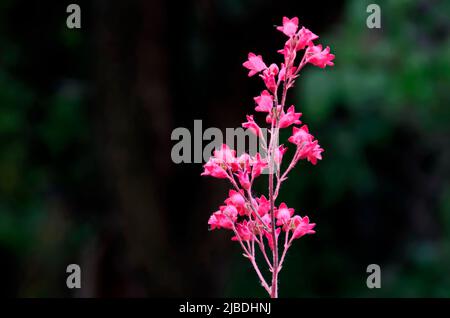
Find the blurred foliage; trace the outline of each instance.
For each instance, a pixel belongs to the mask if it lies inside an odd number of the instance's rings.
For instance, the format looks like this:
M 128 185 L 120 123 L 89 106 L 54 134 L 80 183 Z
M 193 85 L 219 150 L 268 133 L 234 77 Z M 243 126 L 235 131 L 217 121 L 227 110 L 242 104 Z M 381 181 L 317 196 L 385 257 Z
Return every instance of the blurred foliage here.
M 85 167 L 93 162 L 92 156 L 82 154 L 88 148 L 89 128 L 86 123 L 84 107 L 84 94 L 81 81 L 70 79 L 70 74 L 59 73 L 49 79 L 43 74 L 39 83 L 33 82 L 28 74 L 33 74 L 43 65 L 51 72 L 54 63 L 61 65 L 63 58 L 71 52 L 67 51 L 58 60 L 44 59 L 36 61 L 40 54 L 32 54 L 25 48 L 33 40 L 18 31 L 14 33 L 10 31 L 11 21 L 14 17 L 13 2 L 5 0 L 0 7 L 0 49 L 2 53 L 0 60 L 0 135 L 1 144 L 0 165 L 0 253 L 8 255 L 10 259 L 2 259 L 2 272 L 11 277 L 15 277 L 15 281 L 9 281 L 1 287 L 8 296 L 15 292 L 19 296 L 57 296 L 62 289 L 65 273 L 60 270 L 70 261 L 84 239 L 89 236 L 89 227 L 81 223 L 74 226 L 75 221 L 71 209 L 80 209 L 63 202 L 65 189 L 76 186 L 83 187 L 83 181 L 89 172 Z M 41 34 L 43 43 L 49 38 L 58 43 L 66 43 L 72 50 L 80 48 L 80 36 L 66 31 L 59 34 L 52 31 L 62 29 L 54 26 L 65 22 L 54 19 L 48 21 L 48 29 L 45 35 Z M 29 65 L 29 68 L 22 72 L 23 65 Z M 37 32 L 44 31 L 38 28 Z

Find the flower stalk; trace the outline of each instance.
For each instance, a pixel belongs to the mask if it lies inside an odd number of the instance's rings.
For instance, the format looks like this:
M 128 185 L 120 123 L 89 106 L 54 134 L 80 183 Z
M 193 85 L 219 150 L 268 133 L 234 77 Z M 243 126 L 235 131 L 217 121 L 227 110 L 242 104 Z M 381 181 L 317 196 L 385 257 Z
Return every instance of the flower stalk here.
M 266 113 L 266 123 L 270 125 L 270 139 L 265 140 L 260 127 L 256 122 L 253 115 L 247 115 L 247 121 L 242 124 L 259 138 L 264 154 L 258 153 L 254 156 L 244 153 L 239 156 L 225 144 L 215 150 L 213 155 L 204 166 L 203 175 L 229 180 L 232 186 L 227 198 L 219 209 L 211 215 L 208 222 L 210 229 L 228 229 L 234 233 L 232 240 L 238 242 L 243 251 L 243 255 L 249 260 L 262 286 L 271 298 L 278 298 L 278 278 L 288 251 L 294 240 L 309 234 L 314 234 L 315 223 L 310 223 L 308 216 L 294 215 L 294 208 L 289 208 L 283 201 L 278 207 L 276 203 L 282 185 L 287 179 L 288 175 L 300 160 L 306 160 L 314 165 L 321 159 L 323 150 L 306 125 L 301 125 L 300 118 L 302 114 L 295 111 L 294 104 L 286 110 L 287 96 L 289 89 L 293 87 L 296 79 L 305 65 L 310 64 L 322 68 L 333 65 L 334 54 L 330 54 L 329 47 L 323 48 L 313 43 L 319 37 L 304 27 L 299 30 L 297 17 L 290 19 L 284 16 L 282 25 L 276 28 L 288 37 L 283 49 L 277 51 L 285 57 L 281 65 L 271 64 L 268 68 L 260 55 L 249 53 L 248 60 L 242 65 L 249 70 L 248 77 L 258 74 L 262 78 L 266 88 L 255 99 L 255 112 Z M 293 126 L 293 133 L 287 140 L 295 146 L 295 153 L 287 168 L 282 172 L 281 167 L 283 156 L 288 149 L 283 145 L 279 145 L 279 130 Z M 257 197 L 252 190 L 253 182 L 268 169 L 268 199 L 263 195 Z M 258 264 L 255 245 L 257 245 L 271 275 L 270 280 L 266 279 Z M 279 240 L 281 232 L 285 232 L 281 255 Z M 297 66 L 295 63 L 299 51 L 303 51 L 303 55 Z M 266 245 L 272 253 L 271 259 L 266 251 Z

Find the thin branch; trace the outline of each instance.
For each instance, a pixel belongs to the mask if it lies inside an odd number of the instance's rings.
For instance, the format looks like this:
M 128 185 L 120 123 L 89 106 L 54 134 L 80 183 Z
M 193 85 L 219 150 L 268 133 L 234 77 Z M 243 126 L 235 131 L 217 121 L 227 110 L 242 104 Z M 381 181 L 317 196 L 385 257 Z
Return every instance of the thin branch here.
M 273 271 L 272 263 L 270 262 L 266 252 L 264 243 L 263 238 L 261 233 L 260 235 L 260 240 L 257 240 L 258 244 L 258 245 L 263 256 L 265 260 L 268 265 L 270 271 Z
M 285 234 L 285 239 L 284 248 L 280 261 L 278 271 L 280 271 L 282 267 L 283 262 L 285 258 L 287 251 L 288 250 L 290 246 L 290 242 L 288 242 L 288 238 L 290 229 L 287 230 Z
M 288 167 L 285 171 L 280 178 L 277 179 L 277 184 L 274 196 L 275 198 L 275 200 L 278 196 L 281 185 L 287 178 L 287 174 L 295 167 L 297 163 L 299 158 L 298 157 L 299 150 L 298 147 Z
M 255 261 L 255 257 L 248 251 L 244 245 L 241 237 L 237 231 L 233 221 L 232 220 L 229 216 L 227 216 L 230 221 L 231 221 L 232 225 L 232 229 L 236 236 L 241 246 L 245 253 L 245 257 L 249 259 L 252 265 L 260 280 L 262 285 L 270 295 L 270 289 L 259 268 Z

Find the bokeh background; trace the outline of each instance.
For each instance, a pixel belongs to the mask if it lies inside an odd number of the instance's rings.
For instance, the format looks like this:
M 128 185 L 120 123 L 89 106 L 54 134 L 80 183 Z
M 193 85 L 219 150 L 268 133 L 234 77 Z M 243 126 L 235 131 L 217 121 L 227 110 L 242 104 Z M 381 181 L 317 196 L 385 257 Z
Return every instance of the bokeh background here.
M 171 131 L 178 126 L 193 129 L 194 118 L 203 120 L 203 127 L 238 127 L 253 107 L 253 98 L 263 89 L 260 80 L 249 78 L 241 65 L 250 50 L 263 54 L 266 61 L 281 61 L 275 50 L 281 48 L 285 38 L 272 27 L 280 23 L 282 15 L 296 16 L 336 53 L 335 66 L 324 70 L 308 67 L 298 81 L 291 98 L 325 150 L 324 159 L 316 166 L 300 163 L 280 196 L 301 214 L 308 214 L 317 224 L 317 235 L 302 238 L 290 251 L 280 278 L 282 297 L 450 297 L 450 30 L 448 1 L 299 1 L 238 0 L 134 1 L 80 0 L 82 29 L 66 29 L 67 1 L 2 0 L 0 8 L 0 295 L 19 297 L 265 296 L 250 266 L 226 232 L 208 232 L 207 219 L 225 197 L 229 187 L 225 182 L 201 177 L 201 164 L 174 164 L 171 160 Z M 82 266 L 82 289 L 74 291 L 66 288 L 66 266 L 72 262 Z M 382 266 L 382 289 L 370 290 L 366 287 L 366 265 L 374 263 Z M 380 4 L 382 29 L 366 28 L 366 6 L 372 2 Z

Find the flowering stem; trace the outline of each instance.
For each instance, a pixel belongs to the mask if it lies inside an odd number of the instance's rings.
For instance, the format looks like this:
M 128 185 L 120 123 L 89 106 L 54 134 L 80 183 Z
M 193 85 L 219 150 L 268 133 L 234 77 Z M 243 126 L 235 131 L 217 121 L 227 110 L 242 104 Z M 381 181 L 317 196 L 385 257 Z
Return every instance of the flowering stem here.
M 274 208 L 273 183 L 273 166 L 271 165 L 269 176 L 269 189 L 270 211 L 272 219 L 271 223 L 272 227 L 273 251 L 272 278 L 272 286 L 270 295 L 272 299 L 278 297 L 277 287 L 278 281 L 277 277 L 278 271 L 278 247 L 276 233 L 276 228 Z
M 269 165 L 269 195 L 270 207 L 272 240 L 273 244 L 273 254 L 272 275 L 271 298 L 278 298 L 278 241 L 276 231 L 275 209 L 274 208 L 275 204 L 274 193 L 274 151 L 278 137 L 278 127 L 279 123 L 278 120 L 279 115 L 277 110 L 277 115 L 275 121 L 275 126 L 272 121 L 271 135 L 269 155 L 270 160 Z M 284 101 L 286 92 L 285 87 L 283 87 L 283 94 L 282 101 Z
M 278 240 L 276 232 L 275 212 L 274 209 L 276 196 L 274 194 L 274 173 L 273 169 L 274 163 L 274 155 L 275 147 L 278 147 L 279 121 L 280 113 L 284 108 L 286 101 L 287 91 L 288 91 L 291 78 L 286 73 L 283 85 L 281 100 L 281 109 L 279 112 L 277 106 L 275 120 L 272 121 L 271 135 L 269 155 L 270 155 L 269 178 L 269 194 L 271 218 L 273 247 L 272 282 L 271 298 L 278 298 L 278 273 L 280 269 L 279 263 L 278 246 Z M 287 69 L 289 69 L 293 61 L 289 58 L 287 62 Z M 277 167 L 277 180 L 279 177 L 279 167 Z M 277 182 L 277 189 L 276 193 L 278 196 L 279 182 Z M 279 100 L 278 99 L 275 93 L 275 101 Z M 272 123 L 275 121 L 275 124 Z
M 308 63 L 322 68 L 333 65 L 334 54 L 330 54 L 330 50 L 312 42 L 319 37 L 304 27 L 298 29 L 298 17 L 291 18 L 283 17 L 283 25 L 276 28 L 289 37 L 283 50 L 278 51 L 284 55 L 284 61 L 280 67 L 274 63 L 267 67 L 260 54 L 248 53 L 248 60 L 242 65 L 249 70 L 249 77 L 259 74 L 265 84 L 267 89 L 254 99 L 257 105 L 254 110 L 267 113 L 266 121 L 270 122 L 270 135 L 265 136 L 259 126 L 254 120 L 253 115 L 247 115 L 247 122 L 242 123 L 243 127 L 249 129 L 259 137 L 261 152 L 254 156 L 244 153 L 236 158 L 236 151 L 232 150 L 224 143 L 221 148 L 214 151 L 214 155 L 204 166 L 203 174 L 222 179 L 228 179 L 237 192 L 230 190 L 224 205 L 211 215 L 208 221 L 211 229 L 231 229 L 236 235 L 231 239 L 240 243 L 244 257 L 249 259 L 263 287 L 272 298 L 278 298 L 278 276 L 293 240 L 308 234 L 314 234 L 315 223 L 310 223 L 307 216 L 294 215 L 294 208 L 288 208 L 284 201 L 277 208 L 275 202 L 278 197 L 281 185 L 287 178 L 288 173 L 294 168 L 300 159 L 306 159 L 314 165 L 320 160 L 323 150 L 305 125 L 299 128 L 301 113 L 295 112 L 294 104 L 285 111 L 287 92 L 292 88 L 301 69 Z M 282 173 L 281 169 L 282 157 L 287 149 L 283 145 L 279 146 L 279 129 L 293 126 L 293 135 L 287 140 L 297 146 L 294 156 L 286 170 Z M 253 182 L 267 166 L 269 171 L 268 180 L 268 201 L 265 196 L 255 197 L 252 193 Z M 272 275 L 271 281 L 265 279 L 257 263 L 255 245 L 257 244 Z M 285 232 L 283 251 L 280 258 L 279 241 L 281 230 Z M 301 60 L 295 68 L 297 51 L 305 50 Z M 264 239 L 266 240 L 272 252 L 272 260 L 266 252 Z

